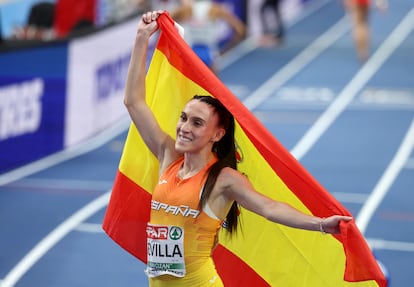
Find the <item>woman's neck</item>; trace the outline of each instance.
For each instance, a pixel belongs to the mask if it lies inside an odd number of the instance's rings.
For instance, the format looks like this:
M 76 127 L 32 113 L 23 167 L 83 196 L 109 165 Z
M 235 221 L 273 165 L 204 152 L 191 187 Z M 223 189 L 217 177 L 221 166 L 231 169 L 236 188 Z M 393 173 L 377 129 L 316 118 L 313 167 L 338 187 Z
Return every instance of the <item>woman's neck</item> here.
M 204 155 L 196 154 L 198 155 L 190 154 L 184 154 L 184 161 L 178 173 L 178 175 L 181 179 L 185 179 L 190 177 L 196 174 L 201 170 L 210 162 L 215 158 L 215 156 L 212 152 L 208 154 Z

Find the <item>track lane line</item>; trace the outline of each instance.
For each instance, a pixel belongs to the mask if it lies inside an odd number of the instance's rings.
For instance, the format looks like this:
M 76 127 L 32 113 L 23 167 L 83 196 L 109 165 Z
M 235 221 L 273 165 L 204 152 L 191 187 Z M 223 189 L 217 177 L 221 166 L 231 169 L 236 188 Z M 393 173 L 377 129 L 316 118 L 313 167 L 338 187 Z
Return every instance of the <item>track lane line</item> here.
M 131 121 L 129 117 L 127 117 L 113 126 L 106 129 L 98 135 L 92 138 L 87 140 L 83 143 L 55 153 L 21 167 L 2 174 L 0 174 L 0 187 L 9 183 L 31 175 L 76 157 L 85 154 L 106 144 L 109 140 L 114 138 L 127 130 Z
M 367 240 L 371 248 L 379 250 L 389 250 L 393 251 L 410 252 L 414 252 L 414 243 L 397 241 L 390 241 L 381 239 L 369 238 Z
M 329 29 L 316 39 L 288 63 L 284 66 L 243 101 L 243 103 L 250 111 L 256 108 L 270 97 L 272 96 L 274 91 L 275 91 L 301 71 L 301 70 L 308 65 L 346 33 L 350 30 L 349 21 L 346 16 L 343 17 Z
M 409 35 L 414 26 L 414 8 L 407 13 L 407 14 L 404 18 L 358 72 L 354 77 L 335 99 L 325 111 L 307 131 L 305 134 L 294 147 L 291 152 L 299 161 L 313 146 L 332 124 L 346 108 L 371 78 L 381 67 L 391 55 Z
M 246 55 L 259 47 L 257 37 L 251 36 L 244 40 L 229 51 L 223 54 L 218 56 L 217 61 L 219 71 L 224 69 L 231 65 L 242 58 L 246 56 Z M 321 9 L 326 5 L 330 3 L 333 0 L 322 0 L 316 1 L 314 0 L 307 4 L 299 16 L 295 17 L 289 21 L 285 22 L 285 27 L 288 29 L 300 22 L 304 20 L 311 15 Z
M 360 230 L 363 235 L 374 213 L 383 200 L 392 185 L 402 169 L 404 168 L 405 164 L 409 158 L 411 153 L 414 148 L 414 118 L 397 152 L 394 157 L 377 184 L 369 196 L 367 200 L 359 212 L 356 219 L 356 223 Z
M 1 283 L 0 287 L 13 287 L 37 261 L 63 238 L 88 218 L 96 213 L 106 206 L 110 197 L 111 191 L 108 191 L 85 206 L 69 217 L 46 236 L 18 262 L 18 263 L 5 277 Z

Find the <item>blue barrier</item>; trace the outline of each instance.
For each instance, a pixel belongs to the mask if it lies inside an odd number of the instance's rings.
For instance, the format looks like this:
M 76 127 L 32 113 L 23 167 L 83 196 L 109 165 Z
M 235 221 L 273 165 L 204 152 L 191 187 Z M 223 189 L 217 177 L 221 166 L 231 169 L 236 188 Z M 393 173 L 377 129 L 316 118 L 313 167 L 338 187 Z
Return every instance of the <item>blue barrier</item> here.
M 65 107 L 66 74 L 67 56 L 67 43 L 28 49 L 21 49 L 0 54 L 0 173 L 13 169 L 23 164 L 46 156 L 63 148 L 64 115 Z

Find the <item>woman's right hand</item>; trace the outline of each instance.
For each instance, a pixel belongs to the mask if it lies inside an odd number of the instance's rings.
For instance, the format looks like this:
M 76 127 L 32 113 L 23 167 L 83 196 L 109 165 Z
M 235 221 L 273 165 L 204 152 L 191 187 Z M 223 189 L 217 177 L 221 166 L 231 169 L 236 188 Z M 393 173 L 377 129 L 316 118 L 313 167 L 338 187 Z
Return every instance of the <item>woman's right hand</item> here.
M 146 35 L 150 36 L 155 32 L 158 30 L 158 25 L 156 21 L 157 19 L 164 11 L 160 10 L 156 10 L 158 11 L 153 11 L 144 13 L 142 16 L 138 26 L 138 33 L 142 32 L 148 34 Z

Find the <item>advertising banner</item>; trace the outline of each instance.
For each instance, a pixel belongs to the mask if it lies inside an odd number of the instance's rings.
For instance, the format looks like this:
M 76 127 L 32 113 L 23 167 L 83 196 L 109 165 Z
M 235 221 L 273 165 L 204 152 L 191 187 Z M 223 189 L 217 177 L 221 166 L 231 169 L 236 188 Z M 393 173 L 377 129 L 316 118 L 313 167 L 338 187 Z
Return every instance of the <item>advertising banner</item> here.
M 69 46 L 68 69 L 67 106 L 65 118 L 65 147 L 79 143 L 94 135 L 127 116 L 127 112 L 123 104 L 123 96 L 130 55 L 138 22 L 138 18 L 129 21 L 104 30 L 87 37 L 72 40 Z
M 67 47 L 66 43 L 54 44 L 52 45 L 0 53 L 0 173 L 7 171 L 55 152 L 63 148 L 63 136 L 65 104 Z

